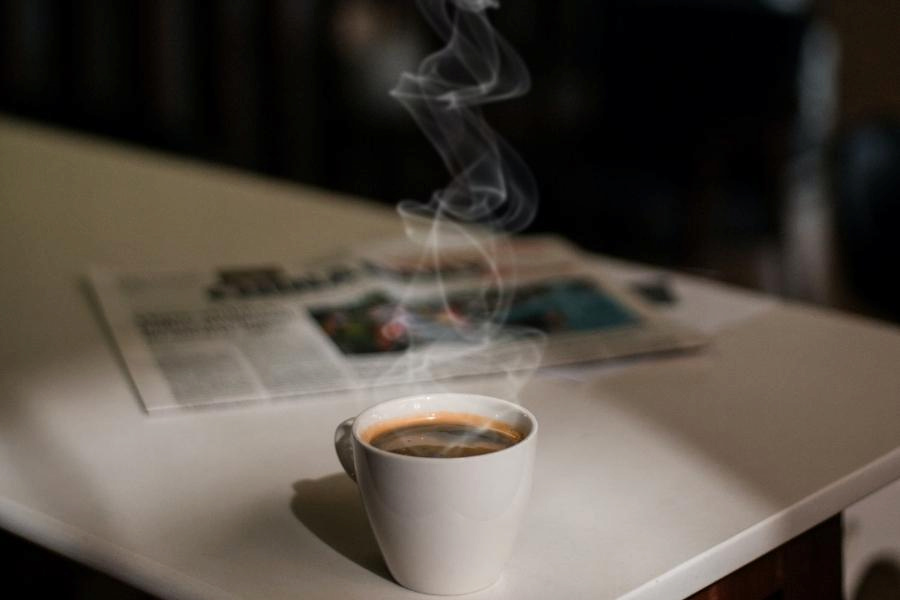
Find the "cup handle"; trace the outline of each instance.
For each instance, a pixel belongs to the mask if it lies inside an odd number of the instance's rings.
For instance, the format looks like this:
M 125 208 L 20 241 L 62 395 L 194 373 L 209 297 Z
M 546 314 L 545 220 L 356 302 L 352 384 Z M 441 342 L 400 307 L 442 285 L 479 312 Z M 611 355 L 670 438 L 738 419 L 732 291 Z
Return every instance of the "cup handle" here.
M 335 431 L 334 442 L 336 453 L 341 464 L 347 474 L 356 482 L 356 477 L 355 466 L 353 458 L 352 427 L 355 418 L 350 418 L 339 424 Z

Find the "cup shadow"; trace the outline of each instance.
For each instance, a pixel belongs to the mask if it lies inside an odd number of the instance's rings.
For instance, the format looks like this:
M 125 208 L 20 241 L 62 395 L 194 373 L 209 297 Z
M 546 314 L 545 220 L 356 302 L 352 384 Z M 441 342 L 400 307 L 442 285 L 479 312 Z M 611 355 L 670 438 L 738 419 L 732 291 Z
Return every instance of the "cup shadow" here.
M 368 521 L 356 484 L 345 473 L 336 473 L 317 479 L 304 479 L 293 483 L 294 495 L 291 501 L 291 510 L 295 517 L 311 532 L 323 542 L 342 555 L 371 572 L 390 581 L 394 581 L 384 562 Z

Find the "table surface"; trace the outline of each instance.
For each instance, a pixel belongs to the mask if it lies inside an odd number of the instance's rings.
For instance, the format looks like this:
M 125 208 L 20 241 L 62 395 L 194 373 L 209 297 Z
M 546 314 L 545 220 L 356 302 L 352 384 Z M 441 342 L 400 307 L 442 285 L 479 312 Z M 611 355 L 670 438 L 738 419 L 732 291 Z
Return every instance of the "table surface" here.
M 353 484 L 342 472 L 332 449 L 333 426 L 373 401 L 372 395 L 339 394 L 156 417 L 144 413 L 82 279 L 91 264 L 134 270 L 254 263 L 311 257 L 366 239 L 398 235 L 400 224 L 393 211 L 363 201 L 0 118 L 0 315 L 0 526 L 167 598 L 402 598 L 419 596 L 396 585 L 386 573 Z M 698 353 L 538 371 L 522 391 L 521 400 L 542 422 L 534 492 L 518 546 L 501 580 L 474 598 L 587 598 L 668 599 L 687 596 L 900 476 L 900 331 L 893 326 L 776 300 L 685 276 L 671 275 L 678 301 L 668 315 L 712 334 L 712 345 Z M 600 258 L 608 277 L 622 283 L 654 273 L 645 268 Z M 454 388 L 491 393 L 498 381 L 470 379 Z

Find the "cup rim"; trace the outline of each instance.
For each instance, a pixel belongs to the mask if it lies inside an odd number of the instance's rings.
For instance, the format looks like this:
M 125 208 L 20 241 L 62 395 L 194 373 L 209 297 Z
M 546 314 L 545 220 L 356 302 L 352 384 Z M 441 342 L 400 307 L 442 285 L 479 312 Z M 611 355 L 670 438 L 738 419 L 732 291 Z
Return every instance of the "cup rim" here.
M 379 455 L 398 460 L 423 461 L 459 464 L 459 461 L 468 461 L 490 459 L 522 446 L 531 441 L 535 438 L 538 430 L 538 422 L 533 413 L 523 406 L 502 398 L 482 394 L 462 392 L 437 392 L 433 393 L 419 393 L 383 401 L 367 408 L 357 415 L 351 428 L 351 433 L 354 440 L 366 449 Z M 407 402 L 414 399 L 425 399 L 445 397 L 450 396 L 463 396 L 475 399 L 483 399 L 498 402 L 522 413 L 530 423 L 530 430 L 520 441 L 511 446 L 492 452 L 476 455 L 459 457 L 445 458 L 403 455 L 383 450 L 374 446 L 360 437 L 359 424 L 363 416 L 372 411 L 387 404 Z

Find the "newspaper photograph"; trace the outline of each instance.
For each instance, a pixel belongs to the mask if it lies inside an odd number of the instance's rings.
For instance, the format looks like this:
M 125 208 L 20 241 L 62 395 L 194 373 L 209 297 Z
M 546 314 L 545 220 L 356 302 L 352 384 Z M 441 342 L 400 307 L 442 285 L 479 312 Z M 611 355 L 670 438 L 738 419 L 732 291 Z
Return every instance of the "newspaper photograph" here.
M 144 406 L 148 412 L 214 404 L 259 400 L 524 369 L 694 347 L 705 343 L 700 334 L 665 320 L 637 299 L 606 284 L 595 263 L 563 240 L 552 236 L 511 237 L 506 254 L 486 262 L 479 246 L 443 249 L 439 261 L 422 261 L 422 252 L 400 239 L 349 251 L 341 257 L 293 267 L 279 265 L 220 267 L 197 271 L 124 273 L 95 267 L 88 276 Z

